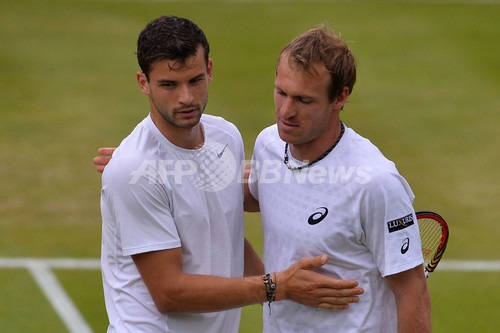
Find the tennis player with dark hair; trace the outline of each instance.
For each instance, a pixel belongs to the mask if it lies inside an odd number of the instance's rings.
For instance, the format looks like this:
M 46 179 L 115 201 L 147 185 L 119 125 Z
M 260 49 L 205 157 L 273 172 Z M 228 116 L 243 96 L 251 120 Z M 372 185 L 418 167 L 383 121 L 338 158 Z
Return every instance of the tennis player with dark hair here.
M 208 86 L 212 79 L 213 62 L 209 57 L 209 45 L 201 29 L 188 19 L 166 16 L 153 21 L 139 34 L 137 56 L 142 72 L 137 72 L 137 81 L 142 92 L 147 95 L 150 103 L 150 113 L 117 148 L 102 177 L 101 205 L 103 223 L 102 240 L 102 272 L 106 306 L 110 322 L 107 332 L 166 332 L 207 333 L 238 332 L 241 306 L 287 299 L 309 306 L 326 309 L 346 309 L 349 303 L 357 302 L 362 289 L 356 287 L 358 282 L 338 280 L 314 271 L 327 263 L 327 256 L 314 256 L 300 259 L 286 268 L 266 275 L 261 261 L 244 237 L 243 214 L 243 171 L 244 151 L 240 134 L 234 125 L 219 117 L 204 114 L 208 98 Z
M 264 314 L 264 333 L 282 332 L 403 333 L 431 333 L 431 304 L 424 273 L 422 251 L 418 225 L 412 204 L 414 196 L 408 184 L 395 167 L 370 141 L 362 137 L 342 122 L 339 115 L 353 89 L 357 77 L 354 55 L 339 36 L 327 28 L 315 28 L 299 36 L 286 45 L 282 51 L 277 64 L 274 95 L 276 118 L 276 124 L 263 130 L 256 140 L 252 161 L 252 167 L 245 199 L 247 210 L 261 211 L 264 240 L 264 263 L 267 271 L 281 271 L 300 257 L 326 253 L 331 260 L 317 271 L 337 279 L 356 280 L 365 291 L 359 302 L 342 312 L 328 311 L 287 301 L 278 302 L 272 305 L 272 315 Z

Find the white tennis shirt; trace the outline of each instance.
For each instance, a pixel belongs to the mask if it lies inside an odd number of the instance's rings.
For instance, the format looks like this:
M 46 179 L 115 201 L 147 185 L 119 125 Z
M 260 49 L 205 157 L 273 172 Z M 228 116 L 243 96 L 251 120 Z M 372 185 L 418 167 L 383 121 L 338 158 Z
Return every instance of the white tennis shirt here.
M 244 253 L 243 194 L 241 177 L 244 158 L 243 141 L 235 126 L 219 117 L 203 115 L 201 119 L 205 135 L 205 141 L 202 148 L 195 150 L 182 149 L 169 142 L 156 127 L 150 117 L 146 117 L 120 145 L 105 169 L 102 180 L 101 207 L 103 224 L 102 239 L 102 273 L 106 307 L 110 322 L 108 332 L 148 332 L 171 332 L 202 333 L 239 332 L 240 309 L 209 313 L 179 314 L 164 315 L 159 313 L 131 257 L 135 254 L 182 247 L 184 273 L 230 277 L 243 277 Z
M 394 296 L 382 277 L 414 268 L 423 262 L 419 232 L 412 204 L 414 196 L 408 184 L 399 174 L 395 166 L 368 140 L 346 127 L 344 135 L 336 147 L 321 161 L 300 171 L 290 171 L 283 162 L 285 144 L 279 137 L 276 124 L 262 131 L 256 141 L 252 162 L 253 166 L 249 184 L 252 195 L 259 200 L 264 236 L 264 261 L 267 272 L 282 271 L 301 258 L 327 254 L 330 260 L 318 272 L 337 278 L 357 281 L 365 291 L 358 304 L 351 304 L 349 309 L 344 311 L 326 310 L 304 306 L 290 301 L 273 302 L 271 315 L 264 309 L 264 333 L 298 332 L 386 333 L 397 332 L 397 314 Z M 304 164 L 294 159 L 288 154 L 291 164 L 297 166 Z

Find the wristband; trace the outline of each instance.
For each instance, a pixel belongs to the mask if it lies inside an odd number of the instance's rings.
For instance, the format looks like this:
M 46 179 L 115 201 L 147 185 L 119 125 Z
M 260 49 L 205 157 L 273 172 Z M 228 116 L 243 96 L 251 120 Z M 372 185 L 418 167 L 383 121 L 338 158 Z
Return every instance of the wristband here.
M 268 301 L 269 311 L 270 316 L 271 314 L 271 303 L 274 302 L 275 298 L 276 280 L 276 274 L 274 274 L 275 278 L 275 279 L 274 283 L 273 281 L 270 274 L 266 274 L 262 276 L 265 286 L 266 292 L 266 296 Z

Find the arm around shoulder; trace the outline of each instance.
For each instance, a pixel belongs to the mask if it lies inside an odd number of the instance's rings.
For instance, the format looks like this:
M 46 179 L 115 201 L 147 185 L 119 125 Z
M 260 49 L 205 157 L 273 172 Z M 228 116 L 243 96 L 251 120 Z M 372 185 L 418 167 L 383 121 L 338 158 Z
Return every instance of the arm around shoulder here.
M 98 154 L 103 156 L 96 156 L 93 160 L 93 162 L 96 166 L 99 173 L 103 173 L 104 170 L 106 166 L 110 161 L 113 153 L 116 149 L 115 147 L 102 147 L 98 149 Z

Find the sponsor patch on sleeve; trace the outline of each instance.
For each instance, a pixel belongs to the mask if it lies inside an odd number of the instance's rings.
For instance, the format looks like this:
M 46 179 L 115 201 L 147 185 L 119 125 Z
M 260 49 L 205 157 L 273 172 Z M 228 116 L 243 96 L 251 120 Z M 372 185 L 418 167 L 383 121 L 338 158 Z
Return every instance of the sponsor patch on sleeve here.
M 409 214 L 409 215 L 403 217 L 392 221 L 387 222 L 388 229 L 390 233 L 404 229 L 414 224 L 413 214 Z

